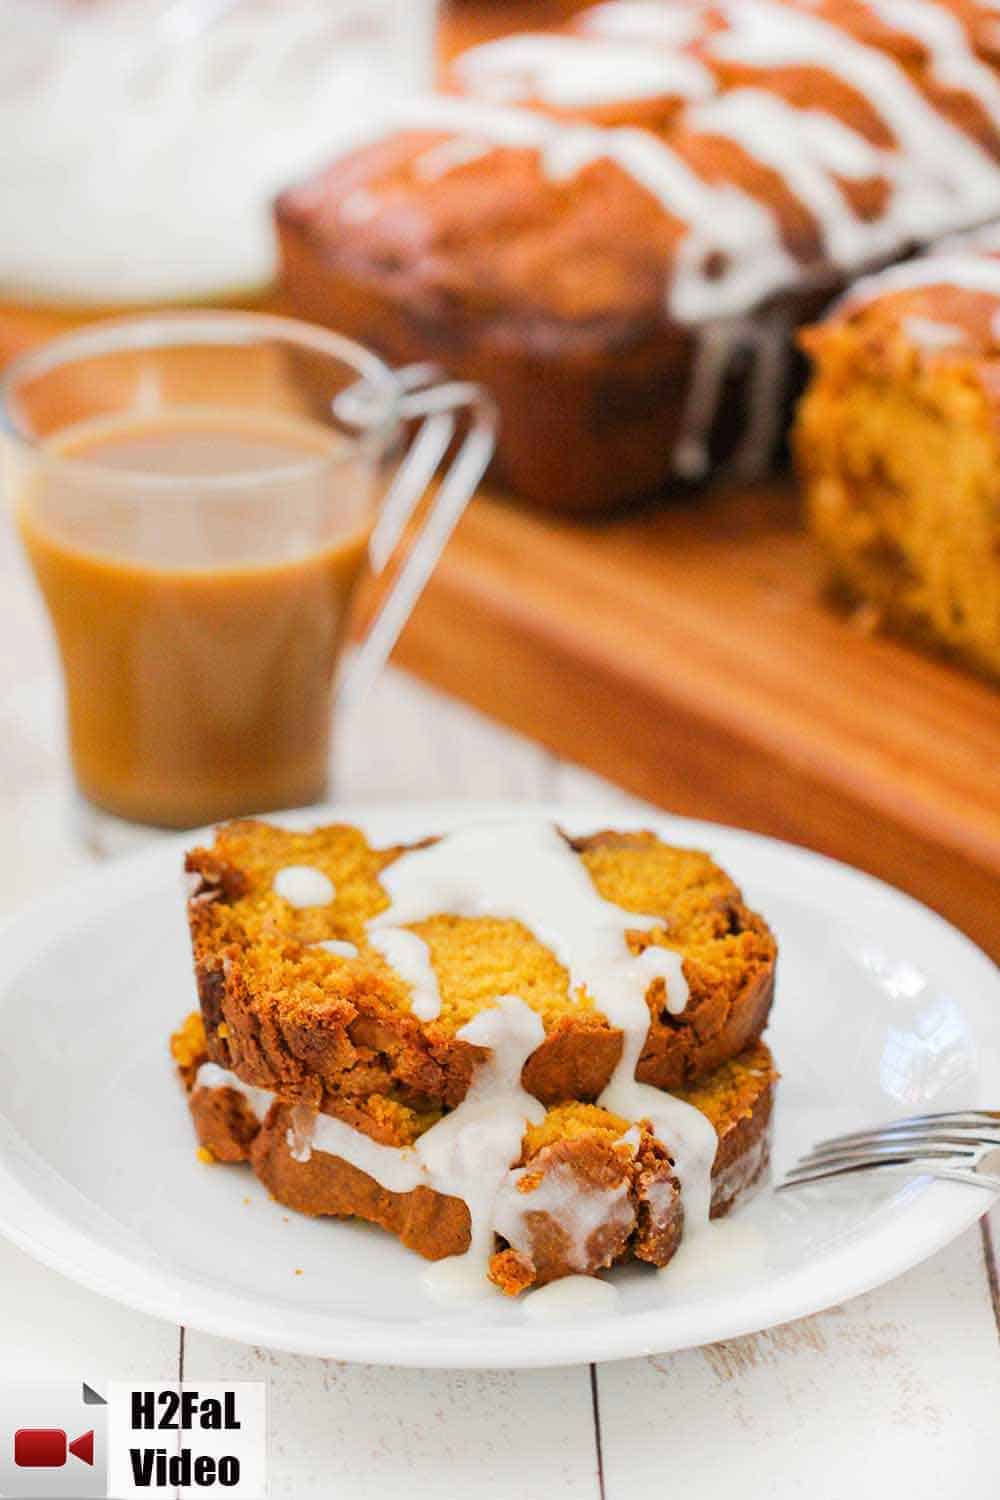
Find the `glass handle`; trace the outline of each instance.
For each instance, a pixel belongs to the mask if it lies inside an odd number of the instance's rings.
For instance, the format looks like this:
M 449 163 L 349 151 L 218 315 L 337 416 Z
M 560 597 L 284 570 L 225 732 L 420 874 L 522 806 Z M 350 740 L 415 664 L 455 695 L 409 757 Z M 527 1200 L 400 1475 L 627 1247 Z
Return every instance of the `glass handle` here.
M 376 577 L 387 567 L 449 450 L 462 415 L 467 415 L 467 429 L 444 472 L 391 590 L 381 602 L 362 640 L 342 673 L 336 692 L 336 709 L 348 708 L 362 698 L 386 663 L 409 616 L 486 469 L 494 452 L 497 416 L 493 402 L 481 387 L 466 381 L 440 381 L 440 372 L 431 365 L 414 365 L 395 372 L 402 388 L 400 414 L 403 421 L 423 420 L 389 488 L 369 541 L 369 559 Z M 357 410 L 363 406 L 363 398 L 355 387 L 350 405 Z

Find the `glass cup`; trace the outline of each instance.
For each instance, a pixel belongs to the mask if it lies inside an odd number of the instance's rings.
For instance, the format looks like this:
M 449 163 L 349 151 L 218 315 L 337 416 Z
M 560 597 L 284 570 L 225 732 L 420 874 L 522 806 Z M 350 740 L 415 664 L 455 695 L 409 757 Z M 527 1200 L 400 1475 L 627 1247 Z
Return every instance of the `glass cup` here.
M 52 622 L 63 668 L 71 760 L 91 842 L 105 848 L 123 825 L 185 829 L 231 816 L 312 804 L 326 795 L 334 710 L 363 691 L 383 664 L 493 452 L 494 409 L 476 386 L 440 380 L 429 366 L 394 372 L 372 353 L 336 333 L 272 315 L 204 311 L 127 319 L 95 325 L 37 348 L 10 365 L 0 383 L 6 491 Z M 349 660 L 342 661 L 352 604 L 362 575 L 389 569 L 393 577 Z

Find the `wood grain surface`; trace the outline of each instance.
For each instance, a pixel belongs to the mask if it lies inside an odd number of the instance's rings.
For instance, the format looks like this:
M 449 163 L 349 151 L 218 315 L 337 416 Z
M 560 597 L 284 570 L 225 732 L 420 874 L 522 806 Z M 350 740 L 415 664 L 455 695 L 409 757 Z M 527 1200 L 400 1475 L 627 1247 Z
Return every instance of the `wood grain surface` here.
M 1000 692 L 946 662 L 859 628 L 825 597 L 823 559 L 799 525 L 797 497 L 787 484 L 718 493 L 597 526 L 535 516 L 503 500 L 484 496 L 471 507 L 403 637 L 397 659 L 427 679 L 656 804 L 680 812 L 727 821 L 817 848 L 889 880 L 929 903 L 1000 958 Z

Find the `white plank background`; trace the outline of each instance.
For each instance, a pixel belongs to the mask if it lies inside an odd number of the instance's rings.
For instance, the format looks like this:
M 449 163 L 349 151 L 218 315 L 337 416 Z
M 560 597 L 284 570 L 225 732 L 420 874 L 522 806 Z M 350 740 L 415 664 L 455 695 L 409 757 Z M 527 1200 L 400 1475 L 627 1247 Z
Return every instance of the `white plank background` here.
M 1000 1353 L 995 1232 L 985 1223 L 891 1286 L 821 1315 L 764 1333 L 673 1356 L 552 1372 L 449 1373 L 378 1369 L 264 1351 L 160 1323 L 81 1290 L 0 1240 L 0 1381 L 34 1378 L 268 1378 L 271 1392 L 271 1494 L 299 1499 L 374 1500 L 397 1494 L 439 1500 L 626 1500 L 660 1497 L 844 1500 L 904 1496 L 909 1500 L 969 1500 L 1000 1495 Z M 392 670 L 344 731 L 337 752 L 337 795 L 347 799 L 467 796 L 572 799 L 623 795 Z M 0 912 L 71 875 L 88 858 L 72 840 L 58 721 L 58 690 L 44 624 L 8 530 L 0 532 L 0 581 L 5 649 L 0 673 Z

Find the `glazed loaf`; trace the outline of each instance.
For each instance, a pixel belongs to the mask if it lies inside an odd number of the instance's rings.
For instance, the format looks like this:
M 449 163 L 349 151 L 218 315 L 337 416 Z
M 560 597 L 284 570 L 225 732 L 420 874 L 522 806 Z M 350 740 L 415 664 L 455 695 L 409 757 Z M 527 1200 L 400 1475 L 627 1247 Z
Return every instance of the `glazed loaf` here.
M 802 334 L 816 371 L 799 410 L 795 443 L 810 527 L 828 555 L 836 583 L 871 619 L 945 651 L 1000 682 L 1000 234 L 993 233 L 889 270 L 861 284 L 826 322 Z
M 450 94 L 410 108 L 392 131 L 281 196 L 276 207 L 285 291 L 294 309 L 370 342 L 395 362 L 430 359 L 489 386 L 501 406 L 503 429 L 497 464 L 503 479 L 528 500 L 573 511 L 599 510 L 661 489 L 669 479 L 698 480 L 726 463 L 748 473 L 766 465 L 782 432 L 792 388 L 791 332 L 858 274 L 1000 214 L 1000 87 L 995 24 L 973 0 L 742 0 L 684 4 L 611 0 L 552 32 L 503 38 L 459 57 L 446 81 Z

